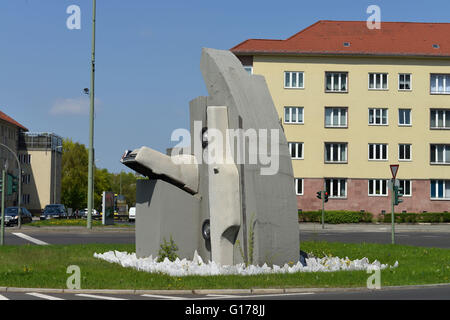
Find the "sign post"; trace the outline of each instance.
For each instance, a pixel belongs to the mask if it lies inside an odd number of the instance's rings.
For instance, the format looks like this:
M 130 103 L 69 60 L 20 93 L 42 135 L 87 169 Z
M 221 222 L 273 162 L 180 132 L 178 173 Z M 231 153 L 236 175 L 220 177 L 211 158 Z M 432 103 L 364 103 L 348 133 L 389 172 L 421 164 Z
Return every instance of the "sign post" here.
M 391 185 L 390 183 L 391 201 L 391 225 L 392 223 L 391 234 L 392 244 L 395 244 L 395 220 L 394 207 L 395 193 L 394 188 L 396 181 L 396 177 L 398 170 L 399 166 L 400 165 L 396 164 L 394 165 L 390 165 L 390 169 L 392 174 Z

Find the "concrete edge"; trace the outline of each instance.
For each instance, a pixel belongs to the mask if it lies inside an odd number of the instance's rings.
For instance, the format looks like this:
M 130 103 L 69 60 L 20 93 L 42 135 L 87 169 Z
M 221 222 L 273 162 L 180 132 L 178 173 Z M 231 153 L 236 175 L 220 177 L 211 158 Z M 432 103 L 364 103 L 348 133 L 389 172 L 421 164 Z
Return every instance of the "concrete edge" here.
M 369 289 L 365 287 L 331 288 L 263 288 L 241 289 L 205 289 L 183 290 L 151 290 L 115 289 L 63 289 L 41 288 L 27 288 L 5 287 L 0 287 L 0 292 L 11 292 L 22 293 L 26 292 L 49 293 L 63 293 L 86 294 L 115 294 L 138 295 L 148 294 L 159 295 L 163 294 L 170 295 L 179 295 L 192 294 L 196 295 L 217 294 L 270 294 L 301 293 L 338 292 L 361 291 L 377 291 L 377 289 Z M 413 285 L 399 286 L 388 286 L 382 287 L 378 290 L 392 290 L 413 289 L 430 288 L 435 287 L 450 286 L 450 283 L 442 283 L 438 284 Z

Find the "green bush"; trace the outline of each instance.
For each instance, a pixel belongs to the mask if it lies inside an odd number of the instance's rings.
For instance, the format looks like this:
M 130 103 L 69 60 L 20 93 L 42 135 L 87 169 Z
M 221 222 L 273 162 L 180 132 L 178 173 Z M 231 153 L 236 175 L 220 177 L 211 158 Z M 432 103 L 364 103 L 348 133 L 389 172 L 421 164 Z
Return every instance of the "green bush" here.
M 157 262 L 163 262 L 165 258 L 168 258 L 171 262 L 175 261 L 178 257 L 179 256 L 175 253 L 178 249 L 177 245 L 175 243 L 172 238 L 171 236 L 170 238 L 170 242 L 167 242 L 165 238 L 163 238 L 163 242 L 164 243 L 160 244 L 160 249 L 158 253 L 158 257 Z
M 325 223 L 334 224 L 351 223 L 368 222 L 372 222 L 373 215 L 369 212 L 347 211 L 325 211 L 324 217 Z M 299 211 L 299 222 L 321 222 L 322 213 L 320 209 L 319 211 L 313 211 L 303 212 Z
M 439 223 L 450 222 L 450 213 L 395 213 L 394 215 L 396 223 Z M 378 220 L 386 223 L 391 222 L 391 216 L 390 212 L 380 216 Z

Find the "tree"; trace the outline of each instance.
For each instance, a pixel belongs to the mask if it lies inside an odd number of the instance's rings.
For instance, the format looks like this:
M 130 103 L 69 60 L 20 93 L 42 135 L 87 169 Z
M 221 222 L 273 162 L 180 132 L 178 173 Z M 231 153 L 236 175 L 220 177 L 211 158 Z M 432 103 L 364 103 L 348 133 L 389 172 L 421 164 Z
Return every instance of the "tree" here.
M 70 139 L 63 139 L 62 170 L 62 203 L 73 210 L 87 208 L 87 203 L 88 165 L 89 161 L 88 150 L 84 144 L 74 142 Z M 102 201 L 102 195 L 103 191 L 111 191 L 119 195 L 121 189 L 126 199 L 128 206 L 135 206 L 136 196 L 136 176 L 132 173 L 111 173 L 106 169 L 94 168 L 94 208 L 101 211 Z
M 73 208 L 74 210 L 84 208 L 87 202 L 87 185 L 88 175 L 87 171 L 88 165 L 88 152 L 85 146 L 79 143 L 75 143 L 70 139 L 63 139 L 62 158 L 62 180 L 61 182 L 62 194 L 61 198 L 63 203 L 69 208 Z

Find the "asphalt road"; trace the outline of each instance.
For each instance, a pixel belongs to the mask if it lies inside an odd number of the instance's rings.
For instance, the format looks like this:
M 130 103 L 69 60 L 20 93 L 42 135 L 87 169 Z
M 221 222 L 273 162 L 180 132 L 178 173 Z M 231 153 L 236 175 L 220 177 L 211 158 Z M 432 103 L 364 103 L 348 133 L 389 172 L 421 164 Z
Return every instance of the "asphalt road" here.
M 379 290 L 363 290 L 359 289 L 351 290 L 348 289 L 329 292 L 318 292 L 313 290 L 300 293 L 260 294 L 187 294 L 183 295 L 177 294 L 133 294 L 83 293 L 39 293 L 35 292 L 31 289 L 25 292 L 0 292 L 0 300 L 168 300 L 172 301 L 177 300 L 184 300 L 201 301 L 208 300 L 212 301 L 217 300 L 233 301 L 238 300 L 341 300 L 442 300 L 450 300 L 450 285 L 442 286 L 422 286 L 407 288 L 382 288 Z
M 126 244 L 131 244 L 135 243 L 135 237 L 134 228 L 114 228 L 104 229 L 94 228 L 92 231 L 82 227 L 74 228 L 35 228 L 25 226 L 20 230 L 15 227 L 6 228 L 5 239 L 5 243 L 11 245 L 22 245 L 33 242 L 15 235 L 14 233 L 21 233 L 49 244 L 75 244 L 98 243 L 115 244 L 113 243 Z M 391 232 L 389 226 L 378 227 L 373 225 L 369 226 L 326 226 L 325 230 L 318 226 L 314 225 L 300 226 L 300 241 L 308 241 L 312 240 L 321 241 L 353 243 L 359 243 L 363 242 L 374 243 L 387 244 L 391 243 Z M 419 226 L 399 227 L 395 235 L 396 244 L 416 246 L 446 248 L 450 248 L 450 225 L 443 225 L 433 228 L 430 226 L 426 228 Z

